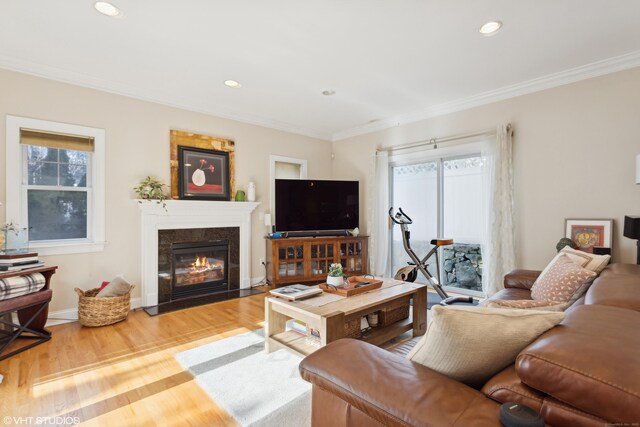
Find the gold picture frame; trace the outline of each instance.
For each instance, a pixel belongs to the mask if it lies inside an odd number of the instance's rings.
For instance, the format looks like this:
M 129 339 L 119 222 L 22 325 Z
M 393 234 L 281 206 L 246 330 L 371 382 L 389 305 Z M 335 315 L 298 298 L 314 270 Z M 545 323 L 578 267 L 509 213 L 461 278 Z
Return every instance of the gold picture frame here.
M 229 153 L 229 182 L 230 196 L 232 200 L 235 195 L 235 144 L 232 140 L 189 132 L 176 130 L 170 130 L 170 161 L 171 183 L 171 199 L 179 199 L 179 192 L 178 147 L 180 146 L 211 150 L 222 151 Z

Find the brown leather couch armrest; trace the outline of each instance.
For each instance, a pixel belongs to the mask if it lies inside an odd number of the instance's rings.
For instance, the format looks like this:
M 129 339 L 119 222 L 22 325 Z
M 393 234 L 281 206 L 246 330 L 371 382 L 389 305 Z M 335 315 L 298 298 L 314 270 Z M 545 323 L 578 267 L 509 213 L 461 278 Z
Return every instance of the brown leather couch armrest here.
M 533 270 L 516 269 L 508 273 L 504 276 L 504 288 L 511 288 L 530 289 L 538 277 L 541 273 L 541 271 Z
M 318 387 L 338 397 L 367 415 L 386 426 L 500 426 L 499 417 L 499 405 L 476 390 L 440 374 L 428 368 L 361 341 L 350 339 L 343 339 L 332 343 L 310 355 L 302 361 L 299 368 L 303 378 Z

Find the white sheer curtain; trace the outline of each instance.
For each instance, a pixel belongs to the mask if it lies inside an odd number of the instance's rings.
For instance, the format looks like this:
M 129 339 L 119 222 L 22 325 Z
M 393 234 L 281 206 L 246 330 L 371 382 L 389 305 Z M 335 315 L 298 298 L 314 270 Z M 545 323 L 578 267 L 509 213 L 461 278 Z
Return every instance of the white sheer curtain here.
M 371 234 L 371 244 L 372 262 L 371 271 L 377 276 L 386 276 L 389 256 L 389 222 L 387 213 L 389 208 L 389 160 L 387 151 L 376 152 L 375 163 L 375 174 L 373 186 L 373 202 L 372 217 L 373 231 Z
M 482 156 L 485 160 L 484 175 L 484 183 L 488 198 L 486 206 L 486 222 L 484 244 L 482 249 L 483 267 L 483 290 L 488 297 L 503 288 L 503 278 L 504 274 L 515 267 L 515 251 L 513 221 L 513 194 L 512 171 L 512 131 L 510 125 L 500 125 L 497 129 L 495 140 L 488 141 L 483 148 Z

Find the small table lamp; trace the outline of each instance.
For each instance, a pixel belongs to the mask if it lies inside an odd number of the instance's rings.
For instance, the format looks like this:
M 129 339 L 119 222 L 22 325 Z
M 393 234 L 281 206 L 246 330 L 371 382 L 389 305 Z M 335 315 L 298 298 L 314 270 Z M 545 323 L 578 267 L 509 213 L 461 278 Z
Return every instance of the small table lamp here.
M 637 240 L 637 264 L 640 264 L 640 216 L 625 216 L 624 227 L 623 235 L 628 238 Z

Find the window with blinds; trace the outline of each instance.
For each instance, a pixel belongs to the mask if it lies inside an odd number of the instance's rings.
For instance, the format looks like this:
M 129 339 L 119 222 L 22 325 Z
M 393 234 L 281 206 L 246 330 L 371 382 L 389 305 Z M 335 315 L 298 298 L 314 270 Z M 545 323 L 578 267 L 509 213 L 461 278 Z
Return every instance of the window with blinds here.
M 90 239 L 92 184 L 91 156 L 94 152 L 94 138 L 83 136 L 46 132 L 37 130 L 20 128 L 20 142 L 23 162 L 22 173 L 23 203 L 25 200 L 29 227 L 29 240 L 33 242 L 59 240 Z

